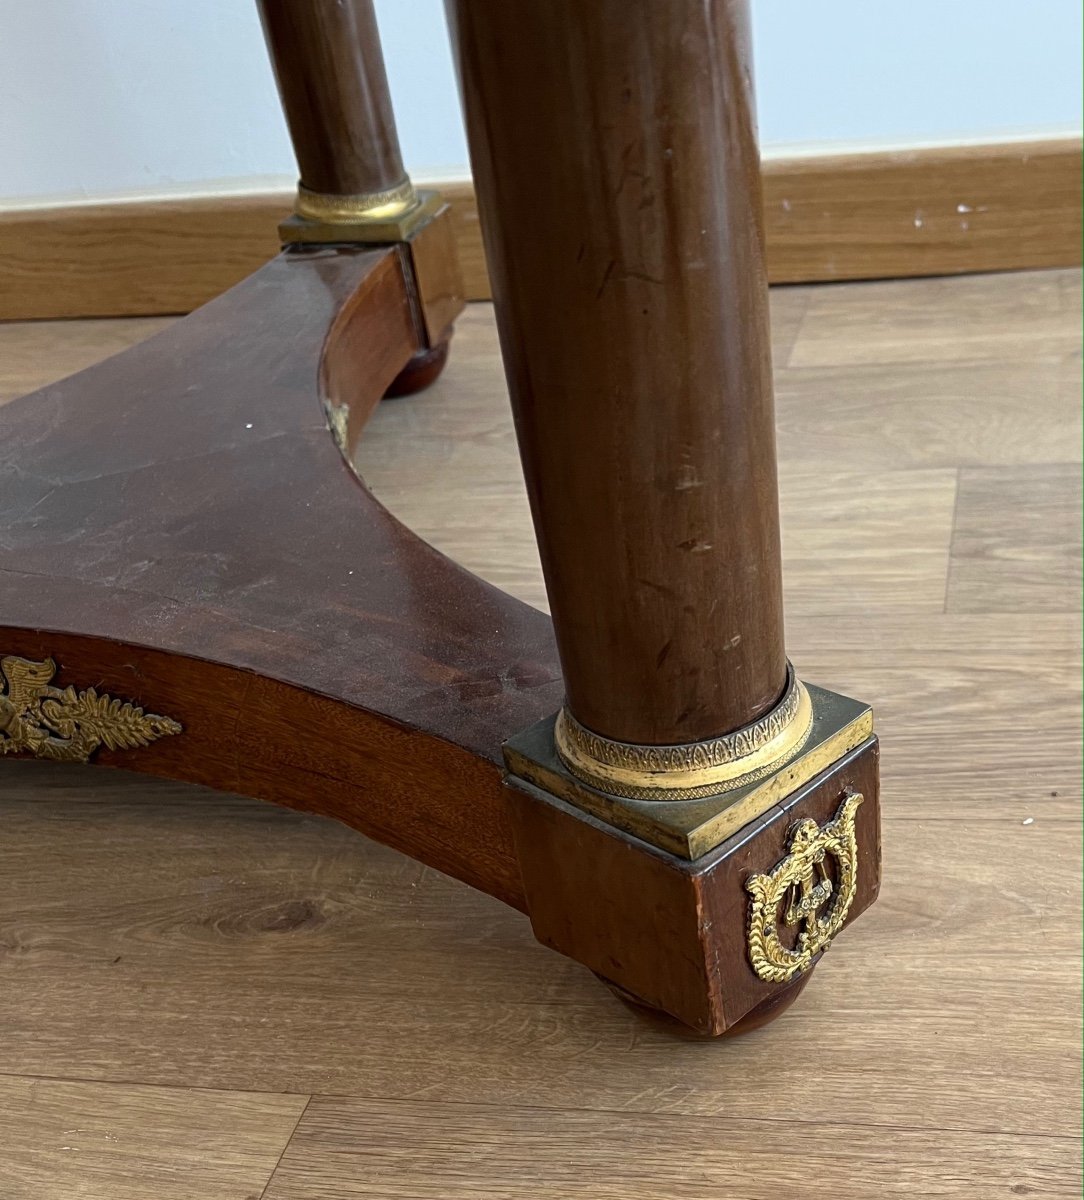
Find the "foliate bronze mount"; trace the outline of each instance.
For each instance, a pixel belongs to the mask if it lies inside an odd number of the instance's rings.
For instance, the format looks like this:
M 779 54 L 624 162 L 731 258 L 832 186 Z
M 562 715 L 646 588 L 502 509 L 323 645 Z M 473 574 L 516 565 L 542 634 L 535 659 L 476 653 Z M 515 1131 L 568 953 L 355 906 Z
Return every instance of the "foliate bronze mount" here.
M 40 758 L 57 761 L 86 762 L 103 743 L 109 750 L 125 750 L 147 745 L 161 737 L 182 733 L 182 726 L 170 718 L 145 712 L 141 707 L 97 692 L 93 687 L 79 692 L 72 685 L 62 689 L 51 684 L 57 670 L 55 660 L 33 661 L 9 655 L 0 660 L 3 688 L 0 692 L 0 755 L 26 752 Z

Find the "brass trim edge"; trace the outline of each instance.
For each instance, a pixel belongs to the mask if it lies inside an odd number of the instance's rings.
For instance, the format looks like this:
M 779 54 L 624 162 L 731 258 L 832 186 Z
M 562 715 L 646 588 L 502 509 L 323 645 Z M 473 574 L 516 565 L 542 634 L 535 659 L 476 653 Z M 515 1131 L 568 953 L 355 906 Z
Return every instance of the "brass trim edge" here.
M 869 739 L 874 731 L 873 711 L 867 708 L 864 713 L 810 749 L 808 753 L 800 753 L 780 769 L 754 785 L 747 794 L 687 834 L 688 857 L 695 858 L 707 852 L 797 790 Z
M 0 662 L 0 754 L 28 752 L 41 759 L 85 763 L 103 743 L 109 750 L 126 750 L 147 745 L 161 737 L 182 733 L 182 725 L 171 718 L 145 712 L 140 706 L 99 693 L 93 687 L 79 692 L 72 685 L 62 689 L 51 684 L 58 667 L 52 657 L 40 662 L 7 655 Z
M 381 221 L 403 216 L 418 204 L 418 198 L 411 181 L 408 177 L 393 187 L 379 192 L 341 195 L 316 192 L 299 183 L 295 209 L 298 216 L 321 222 L 352 224 L 361 221 Z
M 666 800 L 699 798 L 752 783 L 777 770 L 800 750 L 810 734 L 814 713 L 809 694 L 788 662 L 786 688 L 780 702 L 760 719 L 738 730 L 711 740 L 674 745 L 641 745 L 611 740 L 586 729 L 564 707 L 557 716 L 554 733 L 557 753 L 567 768 L 578 778 L 601 791 L 629 799 Z
M 874 732 L 874 715 L 869 705 L 811 684 L 806 686 L 813 707 L 813 724 L 807 739 L 792 757 L 754 782 L 727 786 L 707 796 L 689 799 L 673 794 L 666 798 L 627 798 L 604 791 L 574 774 L 556 752 L 556 714 L 543 719 L 504 742 L 504 758 L 511 776 L 582 809 L 607 824 L 681 858 L 692 861 L 709 852 L 776 805 L 784 803 L 790 795 L 870 739 Z
M 413 205 L 397 212 L 379 212 L 370 209 L 369 213 L 347 214 L 346 209 L 329 215 L 311 216 L 294 213 L 279 224 L 279 234 L 283 244 L 341 244 L 386 245 L 408 241 L 448 207 L 441 193 L 429 190 L 415 191 Z M 344 198 L 331 196 L 330 201 Z

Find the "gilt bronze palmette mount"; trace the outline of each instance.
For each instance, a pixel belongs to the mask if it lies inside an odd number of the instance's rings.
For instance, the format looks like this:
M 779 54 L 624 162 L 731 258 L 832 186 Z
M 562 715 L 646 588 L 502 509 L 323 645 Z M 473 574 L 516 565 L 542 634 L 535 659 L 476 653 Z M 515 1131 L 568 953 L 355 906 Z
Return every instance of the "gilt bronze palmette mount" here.
M 72 685 L 61 689 L 51 684 L 58 667 L 52 658 L 35 662 L 14 655 L 0 659 L 3 689 L 0 693 L 0 754 L 26 752 L 43 759 L 85 763 L 102 744 L 111 750 L 124 750 L 144 746 L 161 737 L 182 733 L 182 725 L 168 717 L 148 713 L 133 703 L 99 693 L 92 687 L 78 692 Z

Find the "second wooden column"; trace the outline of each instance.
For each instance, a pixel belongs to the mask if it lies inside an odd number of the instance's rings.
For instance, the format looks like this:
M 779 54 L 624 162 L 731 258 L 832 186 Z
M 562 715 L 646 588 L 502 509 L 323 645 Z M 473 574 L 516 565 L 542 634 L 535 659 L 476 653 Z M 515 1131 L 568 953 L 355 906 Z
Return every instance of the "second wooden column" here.
M 587 730 L 619 742 L 665 746 L 717 738 L 757 720 L 779 703 L 786 687 L 769 330 L 747 5 L 725 0 L 448 0 L 502 345 L 519 441 L 572 715 Z

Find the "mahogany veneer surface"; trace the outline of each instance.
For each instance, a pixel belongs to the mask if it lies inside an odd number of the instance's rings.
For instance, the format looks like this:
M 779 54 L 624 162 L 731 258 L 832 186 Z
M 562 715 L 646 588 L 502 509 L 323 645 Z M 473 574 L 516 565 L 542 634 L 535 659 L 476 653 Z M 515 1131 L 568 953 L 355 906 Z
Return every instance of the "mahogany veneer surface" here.
M 141 749 L 137 768 L 344 816 L 398 846 L 418 841 L 419 857 L 515 904 L 522 901 L 497 767 L 502 740 L 559 706 L 562 689 L 547 618 L 466 572 L 401 527 L 354 477 L 331 436 L 322 402 L 349 408 L 348 428 L 355 437 L 383 390 L 418 346 L 396 250 L 288 252 L 208 307 L 121 357 L 0 410 L 0 635 L 4 653 L 60 662 L 62 684 L 92 685 L 177 719 L 185 733 Z M 125 752 L 100 751 L 101 764 L 125 765 Z

